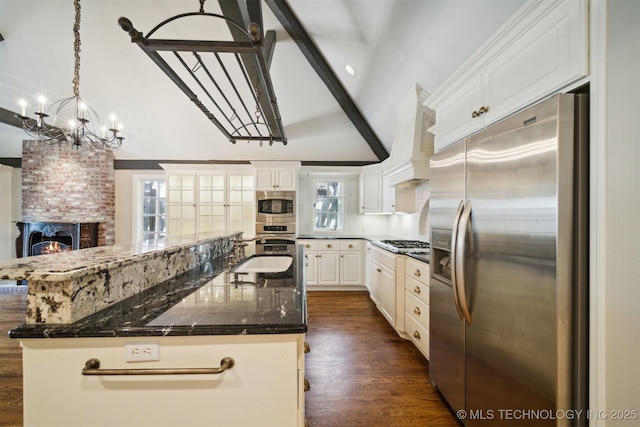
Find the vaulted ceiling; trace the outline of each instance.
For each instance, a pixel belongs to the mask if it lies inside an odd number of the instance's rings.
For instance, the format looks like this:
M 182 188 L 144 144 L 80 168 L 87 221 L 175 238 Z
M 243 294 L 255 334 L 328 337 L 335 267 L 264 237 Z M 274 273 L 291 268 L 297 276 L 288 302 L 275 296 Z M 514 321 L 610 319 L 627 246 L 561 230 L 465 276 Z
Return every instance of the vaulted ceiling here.
M 124 126 L 125 143 L 115 154 L 118 160 L 224 161 L 235 160 L 301 160 L 307 162 L 377 162 L 391 151 L 397 120 L 395 108 L 407 92 L 417 83 L 428 93 L 432 92 L 522 6 L 523 0 L 266 0 L 261 5 L 264 32 L 273 30 L 275 42 L 270 60 L 269 72 L 288 145 L 240 141 L 233 145 L 195 104 L 131 40 L 118 24 L 119 17 L 127 17 L 144 35 L 163 20 L 182 13 L 199 11 L 199 0 L 82 0 L 80 90 L 82 97 L 107 119 L 114 112 Z M 0 0 L 0 85 L 0 112 L 19 111 L 18 99 L 26 99 L 34 109 L 38 94 L 44 94 L 50 101 L 72 95 L 73 59 L 73 0 Z M 199 40 L 232 40 L 227 26 L 214 24 L 202 17 L 196 17 L 186 24 L 175 27 L 165 38 Z M 21 129 L 0 122 L 0 157 L 21 157 L 21 141 L 27 138 Z M 215 0 L 204 2 L 204 11 L 222 15 L 220 3 Z M 344 70 L 348 63 L 357 73 L 352 77 Z

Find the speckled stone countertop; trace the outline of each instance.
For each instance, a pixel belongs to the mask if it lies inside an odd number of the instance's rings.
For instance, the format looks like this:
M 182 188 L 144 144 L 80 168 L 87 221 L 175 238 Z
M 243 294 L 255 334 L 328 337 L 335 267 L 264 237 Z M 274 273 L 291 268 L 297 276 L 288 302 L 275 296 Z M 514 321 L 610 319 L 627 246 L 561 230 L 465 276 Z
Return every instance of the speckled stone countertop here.
M 304 279 L 304 261 L 302 245 L 298 245 L 294 251 L 280 254 L 280 256 L 293 256 L 292 266 L 284 273 L 261 273 L 239 274 L 232 273 L 225 256 L 220 256 L 189 271 L 139 293 L 71 324 L 26 324 L 9 331 L 10 338 L 68 338 L 91 337 L 130 337 L 257 334 L 288 334 L 305 333 L 307 329 L 306 294 Z M 253 245 L 248 245 L 246 256 L 251 256 Z
M 36 280 L 59 281 L 65 280 L 71 275 L 91 273 L 113 265 L 130 264 L 147 255 L 160 251 L 166 253 L 170 251 L 178 251 L 182 248 L 210 240 L 215 237 L 224 235 L 208 233 L 173 236 L 166 237 L 161 243 L 153 241 L 149 243 L 133 243 L 122 245 L 104 246 L 88 248 L 80 250 L 0 261 L 0 279 L 11 280 L 20 280 L 27 279 Z
M 366 240 L 370 242 L 380 248 L 392 252 L 387 247 L 375 244 L 377 242 L 383 240 L 402 240 L 402 238 L 398 238 L 387 236 L 344 236 L 342 235 L 338 236 L 318 235 L 303 235 L 296 237 L 299 239 L 333 239 L 337 240 L 342 239 L 361 239 Z M 402 254 L 420 261 L 428 263 L 430 262 L 430 254 L 412 252 L 402 253 Z
M 0 279 L 28 280 L 26 323 L 31 324 L 70 324 L 125 299 L 190 270 L 230 251 L 233 246 L 233 239 L 242 233 L 237 232 L 232 234 L 206 233 L 167 237 L 161 242 L 98 247 L 10 260 L 0 262 Z

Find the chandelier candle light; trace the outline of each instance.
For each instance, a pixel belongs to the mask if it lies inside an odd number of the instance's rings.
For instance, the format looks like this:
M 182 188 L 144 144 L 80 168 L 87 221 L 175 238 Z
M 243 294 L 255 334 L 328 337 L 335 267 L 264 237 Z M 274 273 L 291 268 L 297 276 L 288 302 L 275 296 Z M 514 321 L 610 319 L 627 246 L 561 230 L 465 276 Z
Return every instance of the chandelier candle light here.
M 73 29 L 74 37 L 74 52 L 75 60 L 73 84 L 73 96 L 55 102 L 47 109 L 55 112 L 52 125 L 45 121 L 50 116 L 44 112 L 45 98 L 41 96 L 38 100 L 38 111 L 34 113 L 37 118 L 33 119 L 25 115 L 26 105 L 24 100 L 20 100 L 21 114 L 16 116 L 21 122 L 22 126 L 28 135 L 37 140 L 47 143 L 56 143 L 71 141 L 75 148 L 83 146 L 96 150 L 112 151 L 119 149 L 124 139 L 121 135 L 122 125 L 117 123 L 115 115 L 111 117 L 111 128 L 106 128 L 96 111 L 84 102 L 80 96 L 79 84 L 80 78 L 80 0 L 74 0 L 75 18 Z M 66 125 L 55 125 L 65 120 L 69 120 Z M 97 134 L 93 125 L 101 128 Z

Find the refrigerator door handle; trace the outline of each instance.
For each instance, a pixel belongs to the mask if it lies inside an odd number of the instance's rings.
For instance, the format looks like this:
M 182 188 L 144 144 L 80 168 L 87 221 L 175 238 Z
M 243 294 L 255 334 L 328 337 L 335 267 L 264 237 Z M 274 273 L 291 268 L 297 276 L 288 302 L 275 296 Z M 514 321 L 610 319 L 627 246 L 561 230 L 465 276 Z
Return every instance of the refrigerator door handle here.
M 464 208 L 464 201 L 461 200 L 458 207 L 455 215 L 452 229 L 451 244 L 451 261 L 452 265 L 451 272 L 451 278 L 454 302 L 460 320 L 464 320 L 463 313 L 461 309 L 457 288 L 457 266 L 458 262 L 457 257 L 457 250 L 458 230 L 461 216 L 462 216 Z
M 467 201 L 459 222 L 459 229 L 456 235 L 457 239 L 456 244 L 456 262 L 454 265 L 456 272 L 456 283 L 454 289 L 457 294 L 458 303 L 460 307 L 459 309 L 464 319 L 468 325 L 471 325 L 472 321 L 471 315 L 467 304 L 464 263 L 466 247 L 466 240 L 472 209 L 471 201 Z

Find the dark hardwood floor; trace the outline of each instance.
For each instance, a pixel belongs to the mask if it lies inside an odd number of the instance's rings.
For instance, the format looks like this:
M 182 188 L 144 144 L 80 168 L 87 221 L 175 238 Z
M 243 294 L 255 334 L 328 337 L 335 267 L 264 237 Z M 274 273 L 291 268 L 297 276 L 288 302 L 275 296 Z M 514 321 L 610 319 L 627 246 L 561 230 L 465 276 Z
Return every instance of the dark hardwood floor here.
M 309 292 L 309 330 L 306 338 L 312 350 L 306 356 L 306 374 L 311 387 L 306 396 L 306 416 L 310 427 L 327 426 L 358 426 L 381 427 L 410 426 L 460 426 L 429 381 L 428 376 L 428 362 L 410 342 L 400 338 L 371 302 L 367 292 Z
M 310 324 L 307 339 L 312 351 L 306 356 L 306 372 L 311 388 L 306 394 L 306 414 L 310 427 L 329 426 L 347 427 L 352 426 L 384 427 L 407 426 L 428 426 L 459 427 L 458 423 L 428 380 L 428 363 L 411 343 L 400 338 L 373 305 L 366 292 L 311 292 L 309 296 L 309 308 Z M 18 341 L 7 338 L 7 331 L 24 321 L 26 305 L 26 294 L 0 294 L 0 426 L 22 426 L 22 373 L 21 352 Z
M 0 426 L 23 426 L 22 387 L 22 353 L 18 340 L 8 338 L 8 331 L 16 326 L 25 322 L 26 304 L 26 293 L 0 293 Z

